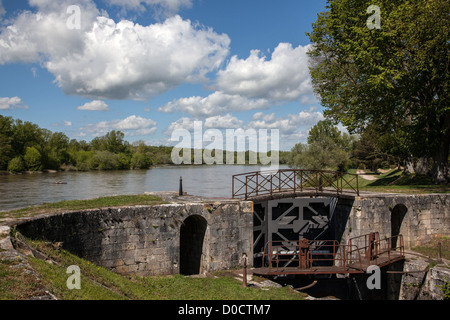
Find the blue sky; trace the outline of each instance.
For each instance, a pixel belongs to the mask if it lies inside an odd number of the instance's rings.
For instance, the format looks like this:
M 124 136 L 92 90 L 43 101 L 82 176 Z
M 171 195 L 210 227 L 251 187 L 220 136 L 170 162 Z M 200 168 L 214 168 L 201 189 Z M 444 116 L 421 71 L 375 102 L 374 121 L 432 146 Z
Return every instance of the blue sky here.
M 128 141 L 142 140 L 151 145 L 175 145 L 170 142 L 171 133 L 178 128 L 192 130 L 194 121 L 202 121 L 203 129 L 278 129 L 280 133 L 280 149 L 289 150 L 296 143 L 305 141 L 310 128 L 323 118 L 321 106 L 314 96 L 308 72 L 306 52 L 311 44 L 305 33 L 310 31 L 318 13 L 325 10 L 326 0 L 284 0 L 80 0 L 0 0 L 0 114 L 33 122 L 54 132 L 63 132 L 70 138 L 88 141 L 111 130 L 122 130 Z M 75 5 L 80 11 L 67 10 Z

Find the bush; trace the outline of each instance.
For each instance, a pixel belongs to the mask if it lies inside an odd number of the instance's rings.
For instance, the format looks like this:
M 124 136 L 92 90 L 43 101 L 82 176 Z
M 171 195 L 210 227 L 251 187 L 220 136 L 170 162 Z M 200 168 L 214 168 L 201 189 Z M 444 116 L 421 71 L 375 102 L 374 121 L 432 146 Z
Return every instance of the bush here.
M 130 169 L 130 163 L 131 161 L 130 156 L 124 153 L 120 153 L 117 155 L 117 159 L 118 163 L 117 169 L 121 170 L 125 170 Z
M 147 155 L 140 153 L 134 153 L 131 159 L 131 169 L 148 169 L 152 165 L 152 161 L 151 160 Z
M 74 156 L 77 170 L 83 171 L 87 171 L 91 169 L 91 160 L 94 156 L 94 152 L 86 151 L 82 150 L 77 152 L 76 152 Z
M 23 160 L 22 157 L 18 156 L 20 157 L 16 157 L 10 160 L 8 164 L 8 171 L 12 173 L 16 173 L 25 171 L 25 165 Z
M 25 165 L 29 171 L 38 171 L 42 170 L 42 160 L 40 152 L 35 148 L 33 147 L 26 147 L 26 152 L 24 156 Z
M 91 164 L 91 168 L 95 169 L 104 170 L 114 170 L 118 168 L 118 164 L 119 164 L 117 155 L 111 152 L 107 151 L 96 151 L 92 160 Z

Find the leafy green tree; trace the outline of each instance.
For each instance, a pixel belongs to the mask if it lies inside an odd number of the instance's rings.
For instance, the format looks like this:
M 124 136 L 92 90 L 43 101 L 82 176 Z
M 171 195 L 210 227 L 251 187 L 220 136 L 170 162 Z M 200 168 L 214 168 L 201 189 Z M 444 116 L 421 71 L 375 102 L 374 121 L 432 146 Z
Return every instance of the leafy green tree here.
M 319 14 L 317 21 L 313 24 L 313 31 L 308 34 L 314 46 L 309 53 L 311 60 L 310 70 L 314 88 L 326 110 L 325 115 L 336 122 L 340 121 L 351 132 L 362 133 L 369 123 L 374 123 L 386 133 L 402 136 L 409 154 L 418 157 L 431 157 L 433 161 L 432 175 L 436 182 L 445 182 L 448 178 L 448 161 L 450 141 L 450 104 L 448 100 L 449 66 L 449 22 L 450 2 L 446 0 L 356 0 L 328 0 L 327 11 Z M 371 5 L 377 5 L 381 10 L 381 28 L 368 28 L 367 21 L 371 13 L 367 14 L 367 8 Z
M 0 134 L 0 170 L 4 170 L 7 169 L 8 163 L 11 159 L 13 152 L 12 148 L 10 144 L 10 139 L 7 135 Z
M 124 152 L 126 148 L 126 144 L 124 141 L 124 136 L 125 136 L 123 132 L 113 130 L 106 134 L 104 138 L 105 138 L 106 150 L 111 152 L 114 153 L 119 153 Z
M 38 171 L 42 170 L 42 161 L 40 152 L 34 147 L 27 147 L 24 157 L 25 165 L 29 171 Z
M 134 153 L 131 159 L 131 169 L 148 169 L 152 165 L 152 161 L 151 160 L 146 154 L 140 153 Z
M 91 160 L 91 164 L 90 165 L 92 169 L 107 170 L 114 170 L 118 168 L 118 162 L 117 155 L 109 151 L 96 151 L 94 155 Z
M 12 173 L 17 173 L 25 171 L 25 165 L 23 160 L 21 156 L 17 156 L 9 161 L 7 170 Z
M 291 167 L 295 167 L 303 169 L 320 170 L 328 169 L 332 170 L 347 171 L 350 164 L 349 156 L 348 152 L 351 148 L 352 139 L 346 134 L 341 133 L 330 121 L 321 121 L 310 130 L 308 138 L 308 144 L 297 144 L 291 151 L 291 158 L 287 161 Z
M 122 170 L 130 169 L 130 166 L 131 158 L 128 154 L 124 153 L 119 153 L 117 156 L 118 166 L 117 164 L 117 169 Z
M 16 155 L 24 155 L 27 147 L 36 147 L 44 145 L 44 141 L 42 133 L 42 129 L 37 125 L 30 122 L 24 122 L 20 120 L 16 120 L 13 125 L 12 131 L 11 141 L 11 145 Z
M 95 153 L 91 151 L 80 150 L 74 154 L 75 161 L 75 165 L 78 171 L 87 171 L 94 168 L 91 168 L 91 163 Z
M 393 157 L 387 153 L 383 151 L 382 146 L 382 139 L 378 133 L 378 130 L 372 126 L 369 126 L 362 134 L 359 140 L 354 143 L 354 147 L 351 153 L 351 159 L 358 164 L 360 163 L 364 164 L 366 168 L 370 168 L 372 171 L 376 172 L 380 167 L 388 165 L 391 163 Z

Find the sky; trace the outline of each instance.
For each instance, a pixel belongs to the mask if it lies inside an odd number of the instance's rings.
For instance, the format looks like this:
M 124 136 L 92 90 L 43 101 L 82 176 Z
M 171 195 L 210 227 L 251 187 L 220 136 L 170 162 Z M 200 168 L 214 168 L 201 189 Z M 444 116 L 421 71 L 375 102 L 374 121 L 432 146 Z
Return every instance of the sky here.
M 326 9 L 326 0 L 60 0 L 0 0 L 0 115 L 31 122 L 54 132 L 63 132 L 71 139 L 89 141 L 112 130 L 119 130 L 125 133 L 125 140 L 132 142 L 141 140 L 150 145 L 176 145 L 170 138 L 177 128 L 193 131 L 194 123 L 200 123 L 203 131 L 232 129 L 279 130 L 279 146 L 281 150 L 290 150 L 296 143 L 305 142 L 310 128 L 323 118 L 323 108 L 314 94 L 309 73 L 307 50 L 312 47 L 306 32 L 310 32 L 318 14 Z

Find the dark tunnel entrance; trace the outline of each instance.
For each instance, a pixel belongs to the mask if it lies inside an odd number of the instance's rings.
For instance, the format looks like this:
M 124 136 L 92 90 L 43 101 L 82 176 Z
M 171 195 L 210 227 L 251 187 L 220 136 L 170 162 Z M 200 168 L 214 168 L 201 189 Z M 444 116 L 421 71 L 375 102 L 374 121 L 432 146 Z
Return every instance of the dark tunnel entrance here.
M 397 204 L 393 209 L 391 215 L 391 236 L 393 237 L 399 235 L 401 232 L 401 228 L 403 220 L 408 210 L 406 206 L 402 204 Z M 397 244 L 397 238 L 392 238 L 392 242 L 391 244 L 393 248 L 395 248 Z
M 180 274 L 185 275 L 190 275 L 199 274 L 201 270 L 201 264 L 203 249 L 203 244 L 207 226 L 207 222 L 202 216 L 194 215 L 189 217 L 184 221 L 180 231 Z

